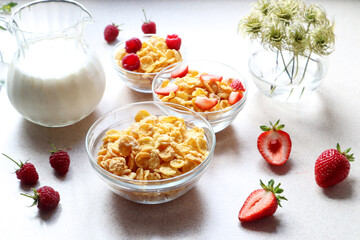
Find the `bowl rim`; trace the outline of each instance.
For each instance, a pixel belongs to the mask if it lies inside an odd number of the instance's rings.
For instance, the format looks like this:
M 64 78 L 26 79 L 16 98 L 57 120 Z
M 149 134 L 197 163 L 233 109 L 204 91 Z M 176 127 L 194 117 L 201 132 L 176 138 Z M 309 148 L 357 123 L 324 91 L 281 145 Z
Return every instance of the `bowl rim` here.
M 242 106 L 246 101 L 248 93 L 249 86 L 246 79 L 239 71 L 232 67 L 226 64 L 217 61 L 209 60 L 204 60 L 198 59 L 200 60 L 186 60 L 182 62 L 176 63 L 166 68 L 165 68 L 157 74 L 153 80 L 152 85 L 152 92 L 153 98 L 155 102 L 163 102 L 158 97 L 156 93 L 155 92 L 155 85 L 157 81 L 161 74 L 168 73 L 168 68 L 172 66 L 175 66 L 174 70 L 178 68 L 179 66 L 183 64 L 187 64 L 190 69 L 190 64 L 193 63 L 208 63 L 221 65 L 226 67 L 230 69 L 235 72 L 240 77 L 243 84 L 244 84 L 245 90 L 242 98 L 240 101 L 233 105 L 224 109 L 208 112 L 197 112 L 198 113 L 203 116 L 207 116 L 215 114 L 228 112 L 232 110 Z M 188 108 L 191 111 L 196 112 L 194 111 Z
M 192 179 L 201 174 L 206 168 L 209 164 L 212 161 L 216 143 L 216 138 L 215 133 L 209 122 L 205 118 L 199 114 L 193 111 L 190 112 L 200 119 L 205 123 L 210 132 L 210 137 L 213 142 L 207 156 L 202 163 L 201 163 L 193 169 L 183 174 L 173 177 L 165 179 L 155 180 L 144 180 L 128 179 L 114 174 L 104 169 L 97 164 L 97 160 L 93 158 L 90 150 L 89 141 L 93 131 L 96 126 L 106 118 L 110 116 L 116 112 L 124 110 L 132 107 L 136 105 L 146 105 L 150 104 L 155 105 L 161 109 L 161 105 L 166 108 L 166 105 L 171 105 L 174 107 L 178 107 L 185 108 L 184 106 L 172 103 L 162 103 L 151 101 L 146 101 L 142 102 L 139 102 L 127 104 L 123 106 L 110 111 L 103 115 L 95 121 L 89 129 L 86 135 L 85 140 L 85 145 L 88 157 L 91 164 L 95 169 L 95 171 L 103 177 L 113 182 L 118 184 L 127 186 L 133 190 L 155 189 L 159 189 L 170 188 L 174 186 L 178 186 L 180 180 L 181 184 L 180 185 L 184 184 L 188 182 Z M 182 110 L 176 109 L 184 114 L 189 115 L 189 110 Z
M 149 73 L 143 72 L 145 73 L 140 72 L 130 71 L 123 68 L 118 65 L 115 60 L 116 51 L 120 46 L 126 44 L 124 43 L 130 39 L 131 38 L 129 38 L 118 43 L 114 46 L 111 55 L 111 61 L 113 66 L 117 72 L 121 73 L 132 74 L 136 76 L 139 75 L 144 75 L 151 76 L 155 77 L 156 75 L 162 71 L 162 70 L 158 72 L 153 73 Z M 181 46 L 180 50 L 177 50 L 180 52 L 182 59 L 182 61 L 177 63 L 179 63 L 184 62 L 186 58 L 186 49 L 182 43 Z M 144 34 L 140 36 L 134 36 L 140 39 L 145 38 L 150 38 L 153 36 L 157 36 L 162 37 L 156 34 Z M 172 64 L 165 68 L 167 68 L 170 66 L 175 65 L 173 64 Z
M 251 54 L 248 60 L 248 68 L 251 75 L 255 79 L 267 84 L 277 86 L 292 86 L 288 84 L 290 83 L 285 83 L 267 80 L 264 78 L 260 77 L 254 72 L 252 67 L 251 66 L 252 61 L 253 61 L 255 56 L 263 52 L 273 53 L 276 54 L 273 52 L 269 51 L 265 49 L 259 49 L 251 53 Z M 325 67 L 324 76 L 323 76 L 318 79 L 324 78 L 325 75 L 327 71 L 328 60 L 328 56 L 320 56 L 316 54 L 311 55 L 316 57 L 319 58 L 320 62 L 322 62 L 323 63 Z

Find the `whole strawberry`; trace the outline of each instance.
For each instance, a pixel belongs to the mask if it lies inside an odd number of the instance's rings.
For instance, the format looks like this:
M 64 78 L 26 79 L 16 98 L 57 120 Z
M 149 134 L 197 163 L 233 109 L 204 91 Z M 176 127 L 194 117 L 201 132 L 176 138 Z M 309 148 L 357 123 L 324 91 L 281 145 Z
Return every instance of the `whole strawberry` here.
M 290 137 L 288 133 L 282 130 L 286 125 L 279 125 L 280 121 L 279 119 L 275 124 L 270 123 L 271 127 L 265 126 L 259 126 L 264 132 L 258 137 L 257 144 L 258 149 L 263 158 L 269 163 L 273 165 L 282 165 L 288 160 L 292 147 L 292 143 Z
M 70 158 L 67 152 L 63 150 L 57 150 L 53 144 L 51 144 L 54 150 L 52 151 L 51 152 L 51 156 L 50 154 L 49 160 L 51 167 L 53 167 L 56 172 L 61 175 L 65 175 L 68 171 L 70 163 Z
M 142 25 L 142 30 L 144 34 L 156 34 L 156 26 L 155 22 L 151 21 L 147 19 L 146 14 L 144 9 L 142 9 L 143 13 L 144 13 L 145 21 Z
M 272 178 L 268 183 L 268 185 L 266 185 L 260 180 L 261 189 L 256 190 L 251 193 L 244 203 L 239 213 L 238 217 L 241 222 L 248 222 L 257 220 L 266 217 L 273 215 L 276 211 L 279 205 L 281 207 L 280 200 L 288 200 L 283 196 L 279 196 L 284 191 L 280 187 L 280 183 L 274 188 L 274 181 Z
M 326 150 L 320 155 L 316 161 L 315 166 L 315 178 L 316 182 L 319 186 L 324 188 L 332 186 L 336 184 L 345 180 L 349 173 L 350 169 L 350 161 L 354 161 L 353 154 L 347 154 L 350 152 L 351 148 L 348 149 L 343 152 L 341 150 L 339 143 L 337 145 L 337 149 L 330 149 Z
M 32 205 L 31 206 L 37 205 L 38 209 L 48 211 L 46 210 L 51 210 L 55 209 L 58 205 L 60 200 L 60 196 L 58 192 L 56 191 L 51 187 L 47 186 L 43 186 L 38 189 L 37 190 L 33 189 L 34 195 L 29 195 L 22 193 L 20 194 L 22 195 L 34 199 L 34 201 Z
M 119 30 L 119 25 L 115 25 L 114 23 L 111 25 L 107 25 L 104 31 L 104 37 L 107 42 L 110 43 L 112 42 L 118 37 L 120 29 Z
M 4 156 L 8 158 L 15 163 L 20 168 L 16 170 L 16 172 L 17 178 L 23 183 L 25 184 L 32 185 L 36 184 L 39 178 L 38 174 L 34 165 L 31 163 L 25 162 L 24 164 L 21 160 L 20 163 L 17 162 L 6 154 L 2 153 Z

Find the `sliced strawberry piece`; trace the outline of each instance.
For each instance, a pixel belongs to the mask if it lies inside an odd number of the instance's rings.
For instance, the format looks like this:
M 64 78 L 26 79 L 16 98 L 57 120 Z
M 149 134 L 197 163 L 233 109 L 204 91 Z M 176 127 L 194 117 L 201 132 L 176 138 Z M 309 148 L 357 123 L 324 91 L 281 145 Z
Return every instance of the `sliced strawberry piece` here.
M 274 179 L 270 179 L 267 186 L 260 180 L 261 189 L 256 190 L 251 193 L 244 203 L 239 213 L 238 219 L 242 222 L 248 222 L 257 220 L 266 217 L 273 215 L 276 211 L 279 205 L 281 208 L 280 200 L 288 200 L 284 197 L 277 194 L 283 193 L 283 189 L 279 188 L 281 184 L 279 184 L 274 188 Z
M 183 65 L 181 66 L 176 70 L 171 73 L 171 78 L 181 78 L 185 76 L 186 76 L 186 73 L 187 75 L 189 68 L 188 70 L 188 65 Z
M 289 134 L 281 130 L 285 125 L 278 125 L 280 121 L 279 119 L 274 126 L 270 121 L 271 127 L 263 126 L 260 127 L 264 132 L 258 137 L 257 144 L 258 149 L 260 153 L 267 162 L 273 165 L 283 165 L 288 159 L 291 151 L 292 143 Z
M 210 109 L 214 107 L 218 102 L 218 99 L 214 98 L 201 97 L 197 96 L 195 100 L 195 105 L 200 108 L 200 109 L 205 111 Z
M 229 102 L 229 104 L 233 105 L 238 102 L 238 101 L 242 99 L 243 95 L 243 92 L 231 92 L 231 93 L 228 100 Z
M 159 88 L 154 90 L 156 94 L 163 95 L 167 96 L 168 95 L 172 92 L 176 92 L 179 88 L 176 84 L 171 83 L 166 86 L 161 88 Z
M 214 81 L 220 81 L 224 78 L 222 76 L 218 76 L 209 74 L 201 74 L 200 76 L 200 80 L 207 82 Z

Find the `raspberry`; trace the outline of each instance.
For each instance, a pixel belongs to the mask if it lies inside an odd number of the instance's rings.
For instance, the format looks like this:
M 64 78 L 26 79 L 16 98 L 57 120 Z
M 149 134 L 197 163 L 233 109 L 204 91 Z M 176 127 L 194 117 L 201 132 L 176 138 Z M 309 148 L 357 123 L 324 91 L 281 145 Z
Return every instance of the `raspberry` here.
M 23 163 L 21 160 L 20 163 L 16 162 L 16 161 L 5 154 L 3 152 L 3 155 L 11 160 L 19 166 L 19 168 L 16 172 L 17 177 L 21 182 L 25 184 L 32 185 L 36 184 L 39 178 L 38 174 L 35 167 L 32 163 L 26 163 L 28 162 Z
M 56 191 L 51 187 L 47 186 L 43 186 L 38 189 L 37 190 L 33 189 L 34 195 L 29 195 L 22 193 L 20 194 L 22 195 L 34 199 L 34 203 L 30 206 L 33 206 L 37 204 L 38 209 L 47 211 L 48 210 L 52 210 L 56 208 L 57 207 L 60 200 L 60 196 L 58 192 Z
M 231 82 L 230 87 L 234 89 L 234 90 L 245 91 L 245 89 L 242 83 L 239 79 L 235 79 Z
M 144 9 L 142 9 L 144 14 L 145 20 L 145 21 L 142 25 L 142 30 L 144 34 L 156 34 L 156 26 L 155 22 L 151 21 L 147 19 L 146 14 Z
M 70 163 L 70 158 L 67 152 L 62 150 L 57 150 L 53 144 L 51 144 L 54 150 L 55 151 L 51 151 L 51 156 L 50 154 L 49 160 L 51 167 L 53 167 L 57 173 L 61 175 L 65 175 L 68 171 Z
M 119 30 L 118 25 L 113 24 L 111 25 L 107 25 L 104 31 L 104 36 L 105 40 L 109 43 L 113 42 L 117 37 L 119 34 Z
M 142 45 L 141 41 L 140 40 L 140 39 L 133 37 L 135 38 L 132 38 L 125 42 L 125 49 L 127 53 L 135 53 L 139 50 L 141 49 Z
M 131 71 L 138 70 L 140 67 L 140 60 L 138 56 L 134 53 L 129 53 L 131 54 L 127 54 L 122 60 L 122 64 L 125 70 Z
M 179 50 L 181 46 L 181 39 L 177 34 L 173 34 L 171 35 L 167 35 L 166 42 L 168 48 L 171 49 Z

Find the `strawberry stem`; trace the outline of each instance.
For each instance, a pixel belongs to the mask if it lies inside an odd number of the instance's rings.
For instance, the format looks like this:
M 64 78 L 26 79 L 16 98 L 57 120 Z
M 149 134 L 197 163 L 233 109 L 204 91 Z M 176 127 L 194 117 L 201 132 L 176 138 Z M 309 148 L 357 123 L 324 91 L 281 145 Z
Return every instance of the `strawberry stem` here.
M 12 161 L 19 166 L 20 169 L 23 165 L 23 164 L 20 160 L 20 164 L 13 159 L 7 155 L 3 153 L 1 154 L 3 155 Z
M 279 206 L 282 207 L 281 203 L 281 200 L 287 200 L 284 196 L 278 195 L 281 194 L 284 190 L 280 188 L 281 183 L 274 187 L 275 182 L 274 181 L 272 178 L 268 183 L 268 185 L 265 185 L 260 179 L 260 186 L 265 190 L 273 193 L 275 196 L 277 200 Z
M 344 155 L 348 160 L 348 161 L 353 162 L 355 159 L 353 155 L 355 154 L 347 154 L 350 152 L 351 148 L 349 148 L 344 151 L 342 151 L 339 143 L 337 143 L 336 148 L 340 154 Z
M 279 125 L 280 121 L 280 119 L 278 120 L 277 121 L 274 125 L 270 120 L 270 125 L 271 127 L 266 126 L 264 125 L 260 126 L 261 130 L 266 131 L 274 130 L 275 131 L 283 129 L 286 126 L 283 124 Z

